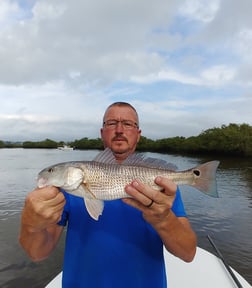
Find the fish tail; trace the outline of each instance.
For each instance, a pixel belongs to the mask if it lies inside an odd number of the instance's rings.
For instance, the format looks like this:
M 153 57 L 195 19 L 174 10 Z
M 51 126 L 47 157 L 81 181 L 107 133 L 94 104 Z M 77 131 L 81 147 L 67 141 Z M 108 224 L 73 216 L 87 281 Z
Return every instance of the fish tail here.
M 194 183 L 191 185 L 196 188 L 205 194 L 212 197 L 218 197 L 217 187 L 216 180 L 216 171 L 218 166 L 220 162 L 218 161 L 212 161 L 205 163 L 194 168 L 192 170 L 195 177 Z

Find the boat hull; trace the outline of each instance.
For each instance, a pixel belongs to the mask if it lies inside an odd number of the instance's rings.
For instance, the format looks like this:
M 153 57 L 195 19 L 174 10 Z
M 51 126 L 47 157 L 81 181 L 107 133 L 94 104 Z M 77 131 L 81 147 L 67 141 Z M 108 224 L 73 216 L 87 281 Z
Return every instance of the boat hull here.
M 228 288 L 233 288 L 237 287 L 234 281 L 230 275 L 220 259 L 214 255 L 201 248 L 197 247 L 197 251 L 194 260 L 190 263 L 186 263 L 178 258 L 172 255 L 164 249 L 164 254 L 166 266 L 166 270 L 169 288 L 186 288 L 190 287 L 197 288 L 211 288 L 215 287 Z M 45 287 L 47 288 L 61 288 L 62 271 Z M 231 268 L 236 276 L 240 282 L 243 288 L 251 288 L 251 286 L 238 272 Z

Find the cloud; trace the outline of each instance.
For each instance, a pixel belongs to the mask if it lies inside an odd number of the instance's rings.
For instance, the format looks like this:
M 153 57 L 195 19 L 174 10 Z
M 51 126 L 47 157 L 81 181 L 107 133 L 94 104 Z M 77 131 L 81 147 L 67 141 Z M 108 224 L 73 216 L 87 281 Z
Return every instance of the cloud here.
M 100 1 L 74 0 L 70 2 L 65 0 L 0 0 L 0 11 L 0 139 L 53 138 L 61 140 L 85 137 L 98 137 L 102 116 L 105 108 L 114 101 L 127 101 L 136 105 L 141 115 L 141 123 L 147 136 L 155 138 L 178 135 L 185 136 L 196 135 L 205 129 L 231 122 L 239 123 L 243 122 L 252 123 L 249 108 L 251 104 L 252 44 L 252 19 L 250 14 L 252 2 L 247 0 L 241 2 L 213 0 L 209 2 L 205 0 L 163 1 L 147 2 L 143 0 L 108 0 Z
M 74 1 L 75 5 L 71 5 L 66 1 L 44 1 L 36 1 L 31 10 L 32 17 L 28 19 L 22 19 L 1 32 L 0 39 L 2 46 L 0 75 L 3 83 L 11 84 L 30 83 L 38 83 L 55 80 L 60 78 L 69 81 L 69 76 L 73 71 L 79 75 L 80 81 L 112 81 L 118 74 L 126 80 L 132 68 L 142 70 L 148 54 L 145 50 L 146 37 L 154 27 L 161 25 L 169 19 L 169 9 L 175 4 L 168 5 L 165 10 L 159 1 L 148 5 L 143 1 L 123 1 L 119 2 L 110 0 L 104 1 Z M 5 73 L 7 65 L 9 73 Z
M 17 3 L 13 2 L 5 1 L 1 1 L 0 6 L 0 22 L 2 26 L 3 24 L 2 28 L 9 24 L 10 22 L 11 24 L 20 13 L 20 11 Z
M 208 23 L 209 22 L 213 21 L 220 7 L 220 0 L 207 1 L 207 0 L 188 0 L 183 2 L 185 3 L 180 7 L 179 12 L 180 15 L 188 18 L 189 20 L 194 21 L 200 21 Z

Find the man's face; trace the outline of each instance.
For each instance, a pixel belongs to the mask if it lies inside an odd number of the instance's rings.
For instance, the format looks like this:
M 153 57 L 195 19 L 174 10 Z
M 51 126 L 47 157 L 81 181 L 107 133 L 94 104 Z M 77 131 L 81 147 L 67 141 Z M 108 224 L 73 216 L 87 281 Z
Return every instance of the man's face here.
M 103 141 L 105 148 L 110 148 L 113 152 L 116 158 L 119 162 L 122 161 L 135 151 L 136 146 L 140 138 L 141 134 L 141 130 L 137 126 L 138 121 L 137 116 L 135 112 L 132 108 L 125 106 L 111 106 L 106 112 L 104 116 L 104 120 L 105 124 L 101 130 L 101 137 Z M 133 124 L 133 126 L 124 125 L 124 123 L 120 122 L 115 122 L 124 120 L 130 120 L 128 122 Z M 113 123 L 111 120 L 117 120 Z M 113 125 L 109 125 L 111 121 Z

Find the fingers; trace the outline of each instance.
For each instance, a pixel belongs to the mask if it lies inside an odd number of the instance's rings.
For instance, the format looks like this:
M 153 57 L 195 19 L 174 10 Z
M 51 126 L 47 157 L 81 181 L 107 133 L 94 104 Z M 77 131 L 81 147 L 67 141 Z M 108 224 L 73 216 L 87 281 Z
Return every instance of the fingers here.
M 176 193 L 177 187 L 177 185 L 172 181 L 164 177 L 160 177 L 158 176 L 155 180 L 156 184 L 162 188 L 160 189 L 154 189 L 151 187 L 142 183 L 141 181 L 137 180 L 132 181 L 132 183 L 131 183 L 125 187 L 125 191 L 131 196 L 135 199 L 137 200 L 145 206 L 150 206 L 152 200 L 156 203 L 162 203 L 167 200 L 167 196 L 169 196 L 174 197 Z
M 149 208 L 153 205 L 154 201 L 153 198 L 150 203 L 151 204 L 146 205 L 147 208 Z
M 166 195 L 173 196 L 175 195 L 177 189 L 177 185 L 171 180 L 165 177 L 162 177 L 158 176 L 157 178 L 156 176 L 155 182 L 157 185 L 163 188 L 163 191 Z
M 26 199 L 25 204 L 23 211 L 23 218 L 27 225 L 33 226 L 37 229 L 43 229 L 53 224 L 55 224 L 60 220 L 65 203 L 65 199 L 64 194 L 60 192 L 58 188 L 54 187 L 46 187 L 42 188 L 38 188 L 28 194 Z
M 172 181 L 164 177 L 156 177 L 155 182 L 160 188 L 159 190 L 144 184 L 140 180 L 135 180 L 131 183 L 125 187 L 125 191 L 133 198 L 127 198 L 123 199 L 124 202 L 140 210 L 144 213 L 144 217 L 148 219 L 150 218 L 150 222 L 152 221 L 151 217 L 156 218 L 162 217 L 168 214 L 171 208 L 176 195 L 177 185 Z M 147 215 L 151 216 L 149 217 L 145 217 Z
M 153 193 L 153 189 L 150 188 L 152 187 L 146 186 L 138 180 L 134 180 L 134 181 L 125 187 L 125 191 L 134 199 L 136 200 L 144 206 L 148 206 L 151 203 L 154 196 Z
M 58 190 L 58 188 L 52 187 L 50 187 L 49 191 L 45 191 L 45 193 L 50 193 L 51 198 L 48 198 L 48 194 L 44 202 L 50 207 L 55 207 L 60 206 L 60 207 L 65 204 L 65 198 L 63 193 Z
M 49 210 L 47 209 L 52 209 L 53 211 L 51 212 L 55 212 L 58 211 L 63 205 L 64 207 L 65 199 L 63 193 L 60 192 L 58 188 L 54 187 L 46 187 L 42 188 L 38 188 L 33 191 L 29 194 L 28 195 L 26 201 L 32 210 L 33 209 L 39 214 L 43 214 Z
M 42 200 L 50 200 L 56 197 L 59 193 L 60 192 L 58 188 L 54 186 L 48 186 L 41 188 L 37 188 L 30 193 L 31 194 L 35 197 Z

